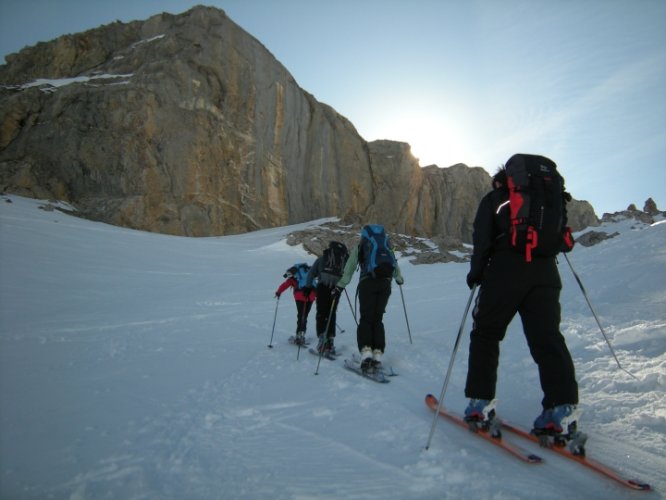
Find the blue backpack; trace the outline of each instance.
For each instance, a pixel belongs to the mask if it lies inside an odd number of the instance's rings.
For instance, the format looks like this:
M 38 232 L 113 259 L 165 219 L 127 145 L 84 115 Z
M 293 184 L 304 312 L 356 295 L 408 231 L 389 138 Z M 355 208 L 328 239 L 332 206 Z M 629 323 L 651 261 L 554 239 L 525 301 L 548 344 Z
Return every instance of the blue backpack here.
M 298 263 L 288 269 L 284 276 L 285 277 L 291 276 L 295 278 L 298 284 L 297 289 L 301 289 L 306 286 L 307 278 L 310 267 L 307 263 Z
M 371 224 L 363 227 L 361 234 L 361 240 L 359 254 L 359 259 L 362 275 L 370 275 L 376 278 L 392 278 L 396 265 L 396 260 L 390 246 L 388 237 L 383 226 L 376 224 Z

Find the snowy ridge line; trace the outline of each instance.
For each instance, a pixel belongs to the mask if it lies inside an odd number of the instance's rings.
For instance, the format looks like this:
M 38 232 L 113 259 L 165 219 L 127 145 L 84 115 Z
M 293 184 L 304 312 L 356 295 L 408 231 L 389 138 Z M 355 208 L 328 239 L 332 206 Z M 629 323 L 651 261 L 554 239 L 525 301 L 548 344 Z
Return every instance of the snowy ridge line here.
M 143 44 L 148 43 L 164 38 L 167 35 L 163 34 L 160 34 L 147 39 L 144 39 L 134 43 L 131 46 L 131 48 L 135 48 Z
M 23 90 L 34 87 L 41 87 L 42 92 L 54 92 L 61 87 L 76 83 L 93 84 L 97 80 L 121 80 L 105 84 L 117 85 L 128 84 L 134 73 L 129 74 L 103 74 L 88 76 L 80 76 L 68 78 L 52 79 L 39 79 L 20 85 L 3 85 L 2 88 L 13 90 Z

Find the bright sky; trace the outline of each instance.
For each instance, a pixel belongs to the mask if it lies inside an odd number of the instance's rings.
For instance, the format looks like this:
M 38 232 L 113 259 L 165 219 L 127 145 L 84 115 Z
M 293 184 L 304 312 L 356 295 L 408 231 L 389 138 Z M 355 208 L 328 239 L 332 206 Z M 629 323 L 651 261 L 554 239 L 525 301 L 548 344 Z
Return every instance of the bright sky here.
M 666 0 L 199 0 L 0 0 L 0 57 L 63 34 L 86 30 L 115 21 L 142 20 L 162 11 L 178 14 L 199 3 L 222 8 L 233 20 L 262 43 L 288 69 L 301 87 L 348 118 L 365 140 L 387 139 L 408 142 L 423 167 L 434 163 L 443 168 L 458 163 L 484 167 L 491 173 L 514 152 L 536 153 L 551 157 L 558 165 L 574 198 L 590 201 L 599 216 L 626 208 L 631 202 L 641 208 L 650 195 L 662 210 L 666 210 Z

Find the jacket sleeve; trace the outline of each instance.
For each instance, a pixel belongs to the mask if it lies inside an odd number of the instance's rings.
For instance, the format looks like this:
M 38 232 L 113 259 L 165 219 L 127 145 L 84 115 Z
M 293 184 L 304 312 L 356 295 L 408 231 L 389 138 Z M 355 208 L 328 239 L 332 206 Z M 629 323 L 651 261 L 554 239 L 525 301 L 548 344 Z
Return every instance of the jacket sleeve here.
M 278 288 L 276 292 L 276 294 L 280 295 L 281 294 L 288 288 L 294 286 L 294 282 L 295 282 L 294 278 L 289 278 L 283 282 Z
M 495 237 L 494 232 L 494 209 L 491 195 L 486 195 L 482 200 L 478 208 L 473 225 L 473 253 L 471 257 L 470 270 L 470 276 L 473 281 L 479 283 L 491 255 Z
M 393 277 L 398 285 L 400 285 L 404 284 L 404 279 L 401 273 L 401 270 L 398 263 L 397 259 L 396 257 L 395 264 L 395 268 L 393 273 Z M 395 259 L 395 255 L 394 253 L 394 257 Z
M 359 247 L 357 244 L 352 250 L 345 265 L 342 277 L 341 277 L 336 286 L 340 288 L 345 288 L 350 282 L 356 269 L 358 264 L 358 259 Z
M 314 280 L 317 276 L 319 276 L 321 264 L 321 257 L 316 259 L 314 263 L 310 269 L 306 278 L 306 287 L 312 288 Z

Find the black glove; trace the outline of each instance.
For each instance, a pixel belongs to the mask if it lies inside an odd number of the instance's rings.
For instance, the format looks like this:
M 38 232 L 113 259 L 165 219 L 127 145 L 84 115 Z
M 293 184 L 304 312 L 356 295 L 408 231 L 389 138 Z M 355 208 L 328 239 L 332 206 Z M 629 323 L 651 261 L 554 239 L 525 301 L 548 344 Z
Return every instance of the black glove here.
M 339 287 L 335 286 L 331 291 L 331 296 L 332 298 L 336 298 L 339 297 L 344 289 L 344 288 Z
M 279 293 L 281 292 L 275 292 L 275 297 L 279 299 L 281 294 Z
M 477 274 L 470 271 L 467 275 L 466 280 L 468 287 L 471 289 L 476 285 L 480 284 L 481 280 L 481 276 L 477 276 Z
M 312 288 L 307 286 L 302 288 L 301 289 L 302 294 L 306 297 L 309 297 L 312 291 Z
M 563 229 L 562 234 L 562 243 L 560 251 L 566 253 L 571 251 L 575 245 L 575 241 L 572 232 L 571 228 L 567 226 Z

